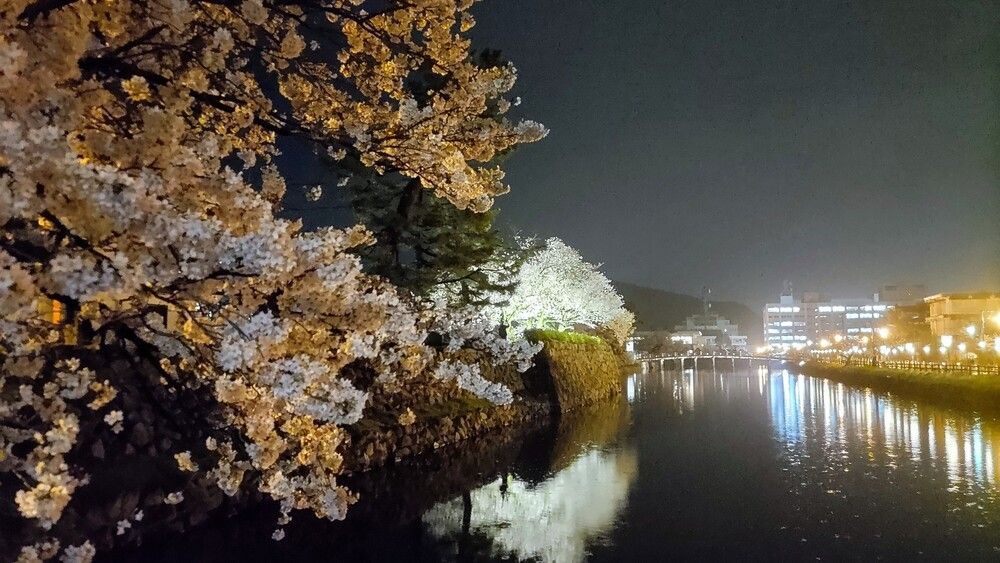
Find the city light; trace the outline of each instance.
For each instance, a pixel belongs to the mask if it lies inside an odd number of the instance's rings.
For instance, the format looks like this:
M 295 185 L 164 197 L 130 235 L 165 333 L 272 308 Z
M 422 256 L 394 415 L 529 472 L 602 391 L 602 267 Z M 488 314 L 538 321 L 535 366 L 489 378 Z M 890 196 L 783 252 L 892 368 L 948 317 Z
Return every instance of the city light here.
M 963 342 L 958 344 L 958 351 L 962 353 L 966 352 L 967 347 L 966 343 Z
M 821 348 L 828 348 L 831 344 L 830 340 L 823 338 L 825 339 L 821 339 L 819 344 Z
M 929 345 L 925 345 L 923 348 L 923 352 L 925 355 L 929 355 L 931 352 L 931 346 Z
M 976 327 L 977 326 L 969 324 L 965 329 L 966 332 L 970 338 L 975 336 L 976 334 Z
M 888 337 L 890 333 L 890 331 L 888 327 L 880 327 L 878 330 L 878 334 L 880 338 L 884 339 Z
M 834 337 L 834 341 L 837 343 L 839 343 L 843 341 L 843 336 L 840 334 L 836 334 Z
M 945 349 L 949 348 L 954 342 L 954 337 L 951 335 L 941 335 L 940 340 L 941 347 Z

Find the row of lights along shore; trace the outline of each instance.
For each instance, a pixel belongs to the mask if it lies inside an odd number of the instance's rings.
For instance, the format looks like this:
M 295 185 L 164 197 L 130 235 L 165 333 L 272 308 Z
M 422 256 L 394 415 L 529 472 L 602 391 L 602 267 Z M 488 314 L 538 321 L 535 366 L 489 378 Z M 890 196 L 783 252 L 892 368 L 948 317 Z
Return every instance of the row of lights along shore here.
M 985 322 L 980 326 L 971 323 L 964 328 L 964 335 L 941 335 L 936 342 L 891 342 L 893 334 L 889 327 L 883 326 L 871 332 L 873 336 L 847 337 L 839 333 L 815 340 L 810 340 L 785 346 L 761 346 L 756 348 L 757 354 L 796 352 L 807 352 L 817 356 L 858 355 L 879 355 L 892 359 L 931 360 L 947 359 L 970 360 L 979 359 L 980 354 L 1000 356 L 1000 311 L 988 319 L 997 327 L 996 334 L 987 334 L 989 328 Z

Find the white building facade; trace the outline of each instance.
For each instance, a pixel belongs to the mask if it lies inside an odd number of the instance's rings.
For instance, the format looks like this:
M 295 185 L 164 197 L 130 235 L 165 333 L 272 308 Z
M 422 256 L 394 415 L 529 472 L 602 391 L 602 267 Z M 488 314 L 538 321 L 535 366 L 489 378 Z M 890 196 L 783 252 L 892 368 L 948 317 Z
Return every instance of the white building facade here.
M 825 296 L 808 293 L 797 299 L 790 294 L 782 294 L 778 303 L 767 303 L 763 310 L 764 337 L 767 344 L 775 348 L 800 348 L 821 340 L 860 339 L 871 334 L 881 326 L 885 315 L 891 305 L 871 299 L 830 299 Z

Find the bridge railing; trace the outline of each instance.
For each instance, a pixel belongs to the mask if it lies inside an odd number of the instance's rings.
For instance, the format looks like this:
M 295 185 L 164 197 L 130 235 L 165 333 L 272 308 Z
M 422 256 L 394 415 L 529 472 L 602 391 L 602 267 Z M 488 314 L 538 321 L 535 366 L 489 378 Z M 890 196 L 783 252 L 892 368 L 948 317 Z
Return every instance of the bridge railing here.
M 753 355 L 727 354 L 718 353 L 716 354 L 709 353 L 693 354 L 663 354 L 633 353 L 633 358 L 637 361 L 685 360 L 692 359 L 692 360 L 707 359 L 730 359 L 739 360 L 743 359 L 750 360 L 773 360 L 778 358 Z
M 904 360 L 884 361 L 867 358 L 851 358 L 836 362 L 830 362 L 838 365 L 851 366 L 866 366 L 892 369 L 949 372 L 972 375 L 1000 375 L 1000 365 L 987 365 L 971 363 L 956 363 Z

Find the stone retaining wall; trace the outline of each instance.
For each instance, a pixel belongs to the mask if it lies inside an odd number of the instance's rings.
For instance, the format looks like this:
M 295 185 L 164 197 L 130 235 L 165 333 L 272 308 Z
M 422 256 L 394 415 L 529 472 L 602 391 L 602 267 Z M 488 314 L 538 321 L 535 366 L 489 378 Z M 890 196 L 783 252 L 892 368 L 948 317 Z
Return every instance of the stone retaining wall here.
M 601 339 L 586 343 L 551 341 L 544 341 L 544 347 L 538 356 L 539 372 L 536 377 L 550 377 L 555 400 L 560 411 L 570 411 L 621 393 L 622 365 L 610 345 Z
M 345 470 L 349 473 L 366 471 L 413 455 L 427 452 L 492 432 L 500 432 L 507 428 L 528 425 L 547 416 L 552 409 L 546 402 L 525 401 L 519 397 L 514 404 L 503 406 L 489 406 L 469 412 L 446 416 L 424 418 L 418 416 L 416 421 L 409 425 L 395 425 L 379 429 L 367 429 L 352 436 L 351 442 L 345 449 Z

